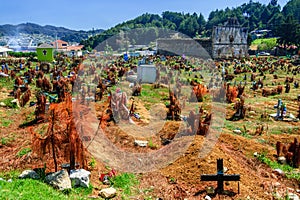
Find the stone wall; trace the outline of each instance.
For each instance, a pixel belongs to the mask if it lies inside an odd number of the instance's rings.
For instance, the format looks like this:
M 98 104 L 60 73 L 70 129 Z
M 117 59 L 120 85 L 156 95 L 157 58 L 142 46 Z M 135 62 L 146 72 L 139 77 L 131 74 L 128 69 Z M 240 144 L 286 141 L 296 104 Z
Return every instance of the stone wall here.
M 181 38 L 177 39 L 173 39 L 169 38 L 171 39 L 158 39 L 157 42 L 157 53 L 161 55 L 181 55 L 197 57 L 204 58 L 211 58 L 212 49 L 211 40 L 209 39 L 204 40 L 198 39 Z

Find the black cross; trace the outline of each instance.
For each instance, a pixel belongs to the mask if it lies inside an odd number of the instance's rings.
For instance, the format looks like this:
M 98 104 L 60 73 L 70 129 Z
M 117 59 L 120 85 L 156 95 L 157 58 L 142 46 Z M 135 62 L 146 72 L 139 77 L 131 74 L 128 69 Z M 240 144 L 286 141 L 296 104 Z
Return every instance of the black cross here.
M 231 175 L 224 175 L 223 168 L 223 159 L 217 159 L 217 174 L 215 175 L 201 175 L 201 181 L 217 181 L 217 193 L 222 194 L 224 191 L 224 186 L 223 182 L 226 181 L 240 181 L 240 175 L 235 174 Z M 238 185 L 238 194 L 239 192 L 239 183 Z
M 44 49 L 43 52 L 44 56 L 45 55 L 47 54 L 47 50 Z

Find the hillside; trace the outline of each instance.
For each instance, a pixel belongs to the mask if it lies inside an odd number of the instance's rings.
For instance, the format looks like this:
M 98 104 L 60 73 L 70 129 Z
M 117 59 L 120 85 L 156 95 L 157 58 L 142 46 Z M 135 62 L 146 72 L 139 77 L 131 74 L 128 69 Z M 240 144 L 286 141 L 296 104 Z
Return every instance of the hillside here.
M 21 33 L 30 34 L 42 34 L 48 36 L 54 37 L 55 38 L 56 36 L 61 39 L 70 42 L 80 42 L 80 41 L 88 38 L 89 36 L 103 32 L 103 30 L 101 29 L 86 31 L 81 30 L 79 31 L 75 30 L 71 30 L 63 27 L 58 27 L 50 25 L 48 25 L 42 26 L 37 24 L 31 23 L 21 23 L 23 24 L 13 25 L 10 24 L 0 25 L 0 35 L 5 36 L 17 36 Z
M 274 34 L 285 39 L 282 40 L 277 40 L 282 44 L 300 44 L 299 21 L 300 0 L 290 0 L 282 9 L 276 0 L 272 0 L 267 5 L 256 2 L 250 0 L 250 1 L 234 8 L 218 9 L 210 12 L 208 19 L 206 21 L 201 13 L 185 13 L 166 11 L 161 14 L 162 15 L 146 13 L 136 18 L 119 24 L 105 31 L 101 34 L 89 38 L 80 42 L 87 48 L 94 48 L 99 44 L 111 36 L 130 29 L 155 27 L 158 28 L 164 28 L 166 29 L 180 32 L 190 37 L 211 37 L 212 27 L 223 24 L 231 17 L 236 17 L 242 27 L 247 27 L 249 32 L 258 29 L 267 29 L 272 30 Z M 289 30 L 288 34 L 281 30 Z

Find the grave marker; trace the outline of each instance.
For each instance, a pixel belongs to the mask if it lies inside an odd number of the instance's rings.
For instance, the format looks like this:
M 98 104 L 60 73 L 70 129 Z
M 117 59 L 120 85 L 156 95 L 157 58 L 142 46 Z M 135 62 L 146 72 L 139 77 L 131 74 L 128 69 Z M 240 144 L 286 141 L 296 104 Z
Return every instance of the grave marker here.
M 213 175 L 209 175 L 205 174 L 206 175 L 201 175 L 201 181 L 217 181 L 217 188 L 216 192 L 220 194 L 224 193 L 224 181 L 240 181 L 240 175 L 236 174 L 230 175 L 225 175 L 223 169 L 223 159 L 217 159 L 217 174 Z M 239 182 L 238 184 L 238 194 L 239 192 Z

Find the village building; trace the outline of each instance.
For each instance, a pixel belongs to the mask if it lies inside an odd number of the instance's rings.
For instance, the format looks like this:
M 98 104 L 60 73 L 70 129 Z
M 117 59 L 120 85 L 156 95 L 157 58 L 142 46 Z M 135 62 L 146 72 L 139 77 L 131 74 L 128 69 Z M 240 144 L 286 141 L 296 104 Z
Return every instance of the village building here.
M 52 47 L 56 49 L 56 51 L 66 51 L 68 46 L 69 46 L 68 42 L 66 42 L 62 40 L 57 40 L 53 42 L 51 42 L 51 45 L 54 46 Z
M 52 54 L 54 54 L 53 50 L 54 50 L 53 46 L 46 43 L 44 43 L 40 45 L 36 48 L 37 56 L 39 61 L 50 62 L 52 62 L 54 59 L 54 55 Z
M 1 46 L 0 47 L 0 57 L 7 57 L 8 56 L 8 52 L 10 52 L 14 50 Z
M 78 57 L 83 55 L 82 50 L 84 46 L 85 45 L 79 45 L 75 46 L 67 46 L 68 57 L 69 56 L 78 56 Z
M 58 52 L 62 52 L 72 57 L 73 56 L 82 56 L 82 50 L 84 46 L 82 45 L 69 45 L 69 43 L 62 40 L 57 40 L 51 43 L 51 44 L 56 51 Z

